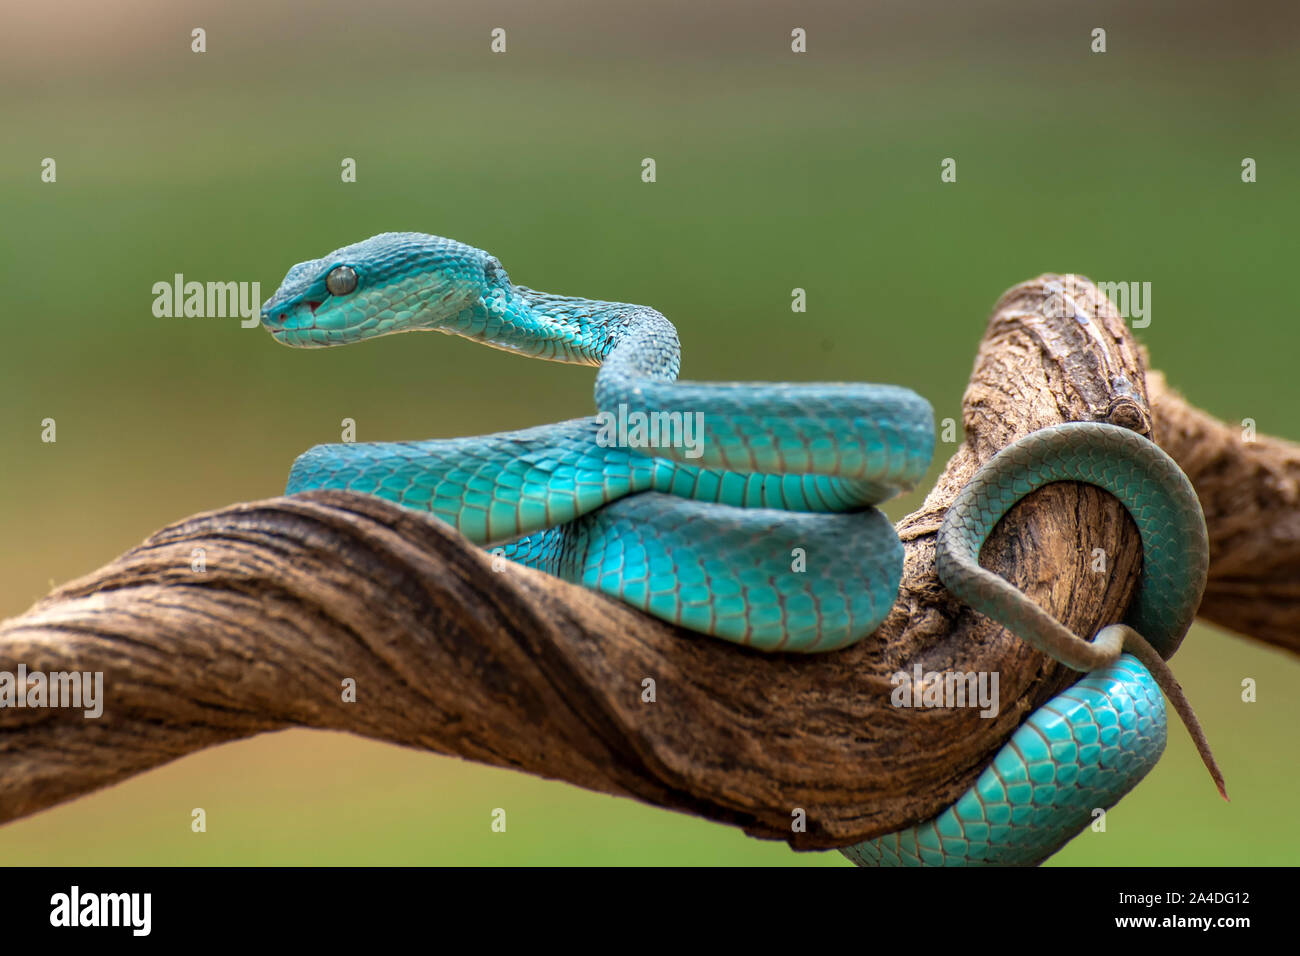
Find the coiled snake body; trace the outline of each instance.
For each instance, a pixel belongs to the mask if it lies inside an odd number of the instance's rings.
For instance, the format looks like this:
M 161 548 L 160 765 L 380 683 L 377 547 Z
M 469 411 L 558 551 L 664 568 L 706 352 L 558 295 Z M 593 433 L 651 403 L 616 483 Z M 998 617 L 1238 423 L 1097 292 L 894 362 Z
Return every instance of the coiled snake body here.
M 368 493 L 432 513 L 476 542 L 516 561 L 598 590 L 683 627 L 766 651 L 825 652 L 848 646 L 874 631 L 894 604 L 902 569 L 902 547 L 888 520 L 872 506 L 918 482 L 929 465 L 935 440 L 930 404 L 908 389 L 881 384 L 678 383 L 680 349 L 673 324 L 648 307 L 539 293 L 513 284 L 493 255 L 452 240 L 415 233 L 388 233 L 294 266 L 263 310 L 262 323 L 284 344 L 317 348 L 408 330 L 440 331 L 537 358 L 599 367 L 594 397 L 601 416 L 489 436 L 448 440 L 317 446 L 294 462 L 286 492 L 330 487 Z M 938 539 L 938 575 L 951 592 L 1033 645 L 1089 675 L 1030 715 L 966 795 L 933 821 L 843 851 L 861 864 L 1034 863 L 1048 856 L 1140 780 L 1164 751 L 1166 722 L 1160 682 L 1202 745 L 1204 740 L 1163 661 L 1179 646 L 1199 603 L 1208 564 L 1204 520 L 1189 481 L 1158 447 L 1131 431 L 1098 422 L 1045 428 L 1003 450 L 979 472 L 948 511 Z M 1062 479 L 1096 484 L 1118 497 L 1136 519 L 1145 552 L 1138 594 L 1124 624 L 1105 628 L 1092 643 L 1076 638 L 1007 582 L 978 566 L 979 548 L 1002 514 L 1036 487 Z

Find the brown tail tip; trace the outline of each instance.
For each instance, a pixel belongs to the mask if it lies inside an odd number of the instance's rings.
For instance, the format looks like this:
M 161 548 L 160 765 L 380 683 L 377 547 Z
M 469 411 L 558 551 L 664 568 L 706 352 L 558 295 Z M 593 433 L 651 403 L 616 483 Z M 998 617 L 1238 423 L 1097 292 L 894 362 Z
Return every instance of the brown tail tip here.
M 1184 723 L 1201 758 L 1223 799 L 1230 803 L 1224 778 L 1211 751 L 1206 735 L 1187 698 L 1166 662 L 1145 639 L 1130 628 L 1126 628 L 1124 648 L 1138 657 L 1150 672 Z

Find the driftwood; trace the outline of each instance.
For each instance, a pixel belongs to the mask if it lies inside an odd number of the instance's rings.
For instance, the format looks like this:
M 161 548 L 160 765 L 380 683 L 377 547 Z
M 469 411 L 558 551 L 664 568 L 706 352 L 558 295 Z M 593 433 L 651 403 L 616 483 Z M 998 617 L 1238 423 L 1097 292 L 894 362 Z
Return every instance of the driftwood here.
M 1144 377 L 1144 358 L 1113 308 L 1085 279 L 1060 308 L 1059 277 L 1044 276 L 1010 290 L 998 304 L 979 349 L 964 405 L 965 436 L 922 508 L 897 525 L 907 553 L 903 584 L 892 614 L 876 634 L 849 650 L 821 656 L 761 655 L 673 628 L 579 587 L 510 564 L 503 567 L 430 517 L 363 496 L 328 491 L 243 504 L 183 519 L 89 576 L 62 586 L 21 616 L 0 624 L 0 671 L 103 671 L 107 701 L 102 718 L 88 721 L 79 710 L 0 708 L 0 822 L 17 818 L 213 744 L 294 725 L 340 730 L 528 772 L 722 821 L 806 849 L 848 844 L 931 816 L 961 793 L 1028 712 L 1077 677 L 952 599 L 935 579 L 933 539 L 946 506 L 979 465 L 1009 441 L 1061 420 L 1108 420 L 1152 436 L 1187 470 L 1205 506 L 1212 544 L 1210 582 L 1202 613 L 1219 625 L 1300 650 L 1300 448 L 1274 439 L 1243 443 L 1240 432 L 1188 406 L 1156 376 Z M 1061 484 L 1042 489 L 1008 516 L 984 549 L 984 563 L 1018 584 L 1075 632 L 1087 635 L 1122 616 L 1141 562 L 1136 530 L 1117 502 L 1093 488 Z M 986 720 L 974 708 L 912 709 L 891 706 L 891 673 L 923 669 L 1000 672 L 1001 711 Z M 1091 569 L 1097 547 L 1109 555 L 1108 574 Z M 344 679 L 356 680 L 357 702 L 343 701 Z M 643 702 L 643 679 L 655 680 L 655 702 Z M 791 827 L 801 808 L 807 829 Z M 198 548 L 206 569 L 193 570 Z

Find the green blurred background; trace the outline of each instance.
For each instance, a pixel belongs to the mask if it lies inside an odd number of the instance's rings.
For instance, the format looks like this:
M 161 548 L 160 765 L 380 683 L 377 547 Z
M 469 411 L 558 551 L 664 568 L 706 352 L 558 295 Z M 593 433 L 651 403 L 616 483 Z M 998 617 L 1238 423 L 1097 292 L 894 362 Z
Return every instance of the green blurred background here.
M 852 380 L 906 383 L 954 419 L 989 309 L 1003 289 L 1046 270 L 1152 284 L 1152 325 L 1138 334 L 1174 385 L 1215 415 L 1298 440 L 1293 235 L 1300 197 L 1295 4 L 1127 3 L 736 3 L 456 2 L 196 3 L 132 0 L 109 7 L 81 0 L 9 8 L 0 54 L 4 139 L 0 180 L 4 334 L 0 342 L 0 617 L 21 612 L 55 583 L 84 574 L 182 515 L 279 493 L 293 457 L 356 419 L 359 441 L 445 437 L 512 429 L 591 413 L 591 371 L 522 360 L 441 336 L 388 338 L 337 351 L 289 351 L 234 319 L 155 319 L 151 284 L 172 279 L 259 281 L 267 298 L 290 265 L 384 230 L 445 234 L 493 251 L 517 282 L 551 291 L 652 304 L 679 325 L 688 379 Z M 237 863 L 709 863 L 847 865 L 838 854 L 800 854 L 710 823 L 555 783 L 335 734 L 294 730 L 215 748 L 0 829 L 0 862 L 48 864 Z M 1295 863 L 1300 661 L 1199 625 L 1176 662 L 1227 773 L 1233 803 L 1223 805 L 1176 724 L 1163 762 L 1110 816 L 1108 834 L 1084 834 L 1054 864 Z M 508 53 L 489 53 L 489 30 L 506 28 Z M 508 833 L 490 833 L 491 808 L 507 808 Z M 189 810 L 207 809 L 208 833 L 191 834 Z M 808 30 L 808 53 L 790 53 L 791 28 Z M 791 288 L 807 289 L 808 313 L 790 313 Z M 1258 703 L 1240 702 L 1242 678 L 1259 680 Z M 940 184 L 942 158 L 957 159 L 958 183 Z M 57 445 L 39 441 L 43 418 L 58 420 Z M 1258 183 L 1240 182 L 1242 158 L 1258 160 Z M 57 159 L 58 183 L 40 182 L 42 158 Z M 357 160 L 358 182 L 340 183 L 342 157 Z M 189 52 L 193 27 L 207 29 L 207 53 Z M 1088 49 L 1096 26 L 1108 30 L 1106 54 Z M 656 158 L 658 182 L 640 181 L 645 156 Z M 888 509 L 897 518 L 919 502 L 919 492 Z

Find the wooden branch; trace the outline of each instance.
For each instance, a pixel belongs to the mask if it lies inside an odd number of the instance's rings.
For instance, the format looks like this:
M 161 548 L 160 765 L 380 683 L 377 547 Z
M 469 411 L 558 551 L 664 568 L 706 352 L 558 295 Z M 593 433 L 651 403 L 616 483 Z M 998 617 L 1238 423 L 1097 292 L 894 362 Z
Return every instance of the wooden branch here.
M 516 565 L 494 571 L 492 560 L 433 518 L 364 496 L 327 491 L 240 505 L 181 520 L 99 571 L 59 588 L 24 614 L 0 625 L 0 671 L 103 671 L 106 702 L 102 718 L 86 720 L 80 710 L 0 708 L 0 822 L 23 816 L 215 743 L 296 725 L 340 730 L 533 773 L 738 825 L 756 835 L 811 849 L 848 844 L 931 816 L 960 795 L 1027 713 L 1076 677 L 951 599 L 934 576 L 934 535 L 946 506 L 982 462 L 1009 441 L 1061 420 L 1107 420 L 1152 433 L 1141 354 L 1110 304 L 1086 283 L 1073 292 L 1089 320 L 1048 307 L 1058 277 L 1044 276 L 1010 290 L 999 302 L 980 348 L 964 403 L 965 438 L 921 509 L 897 526 L 907 552 L 904 579 L 893 613 L 875 635 L 849 650 L 821 656 L 762 655 L 670 627 L 611 600 Z M 984 562 L 1022 587 L 1076 632 L 1089 635 L 1123 614 L 1141 561 L 1136 531 L 1118 503 L 1094 488 L 1060 484 L 1039 491 L 1008 516 L 985 547 Z M 1195 416 L 1157 383 L 1157 422 L 1208 502 L 1215 545 L 1215 621 L 1272 635 L 1295 618 L 1297 550 L 1271 551 L 1258 597 L 1277 606 L 1263 616 L 1241 589 L 1255 579 L 1251 540 L 1264 530 L 1237 519 L 1232 494 L 1253 494 L 1259 517 L 1296 526 L 1295 471 L 1248 470 L 1260 489 L 1218 488 L 1244 450 L 1227 445 L 1203 464 Z M 910 709 L 891 706 L 891 674 L 914 667 L 999 672 L 1001 711 L 987 720 L 974 709 Z M 1091 570 L 1096 547 L 1110 556 L 1106 575 Z M 342 681 L 356 680 L 356 703 L 343 701 Z M 655 680 L 655 703 L 642 702 L 643 679 Z M 806 811 L 807 830 L 791 830 L 795 810 Z M 1279 473 L 1291 476 L 1282 492 L 1269 483 Z
M 1246 423 L 1230 427 L 1189 404 L 1168 386 L 1160 372 L 1148 374 L 1159 442 L 1192 480 L 1208 522 L 1211 561 L 1208 582 L 1198 616 L 1238 633 L 1300 653 L 1300 445 L 1255 433 Z

